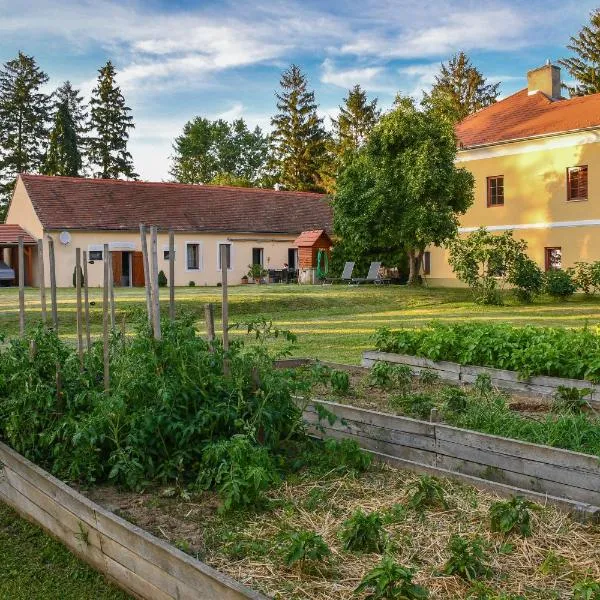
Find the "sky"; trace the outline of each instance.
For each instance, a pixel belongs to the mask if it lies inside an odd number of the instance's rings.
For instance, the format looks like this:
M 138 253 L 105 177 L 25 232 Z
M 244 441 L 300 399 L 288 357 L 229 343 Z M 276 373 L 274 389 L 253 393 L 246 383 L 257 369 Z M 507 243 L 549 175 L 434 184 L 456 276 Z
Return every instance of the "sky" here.
M 118 69 L 117 80 L 132 111 L 136 126 L 129 143 L 140 178 L 153 181 L 168 180 L 173 141 L 185 123 L 196 116 L 227 119 L 242 118 L 268 131 L 275 108 L 275 96 L 282 71 L 295 62 L 306 73 L 327 127 L 350 87 L 358 83 L 387 110 L 398 92 L 419 97 L 431 84 L 441 62 L 463 49 L 491 83 L 500 80 L 502 97 L 526 86 L 526 71 L 570 54 L 565 45 L 586 21 L 598 2 L 585 0 L 340 0 L 172 1 L 86 0 L 0 0 L 0 63 L 12 59 L 19 50 L 34 56 L 42 69 L 50 76 L 49 91 L 68 79 L 88 97 L 97 76 L 97 69 L 110 58 Z

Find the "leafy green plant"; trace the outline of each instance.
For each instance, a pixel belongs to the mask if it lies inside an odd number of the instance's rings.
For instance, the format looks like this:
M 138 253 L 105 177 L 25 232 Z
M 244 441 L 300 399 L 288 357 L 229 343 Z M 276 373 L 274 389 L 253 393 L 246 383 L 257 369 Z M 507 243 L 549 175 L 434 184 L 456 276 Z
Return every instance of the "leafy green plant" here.
M 477 375 L 477 376 L 473 385 L 474 389 L 479 395 L 484 397 L 487 396 L 493 392 L 493 386 L 490 374 L 485 373 L 481 373 Z
M 401 504 L 397 503 L 388 509 L 383 513 L 383 524 L 394 524 L 399 523 L 405 520 L 407 516 L 407 508 Z
M 337 440 L 333 439 L 328 439 L 321 443 L 317 442 L 313 444 L 309 450 L 304 452 L 304 464 L 317 473 L 324 473 L 335 474 L 344 473 L 357 474 L 366 471 L 372 463 L 372 455 L 362 450 L 356 441 L 348 439 Z
M 592 295 L 598 292 L 600 288 L 600 261 L 596 261 L 591 263 L 585 262 L 576 262 L 574 266 L 568 270 L 576 287 L 587 295 Z
M 448 508 L 448 504 L 445 497 L 444 489 L 437 478 L 427 475 L 422 475 L 410 488 L 411 493 L 408 502 L 408 506 L 416 510 L 422 511 L 427 508 Z
M 391 387 L 392 381 L 392 369 L 390 364 L 383 361 L 377 361 L 372 366 L 369 373 L 369 383 L 375 387 L 386 388 Z
M 535 297 L 542 293 L 544 286 L 544 275 L 542 271 L 535 261 L 525 255 L 519 255 L 514 261 L 507 280 L 512 287 L 514 295 L 522 302 L 527 303 L 531 303 Z
M 303 568 L 308 563 L 315 563 L 324 561 L 330 557 L 331 551 L 322 536 L 313 531 L 305 530 L 285 532 L 283 543 L 284 561 L 287 566 L 292 566 L 299 562 Z
M 390 404 L 395 408 L 399 409 L 408 416 L 419 419 L 427 419 L 434 404 L 430 395 L 425 393 L 414 392 L 412 393 L 406 393 L 390 398 Z
M 552 408 L 554 412 L 561 413 L 565 413 L 580 414 L 590 407 L 586 398 L 589 396 L 592 390 L 589 388 L 578 388 L 563 386 L 559 386 L 555 394 Z
M 431 369 L 422 369 L 419 374 L 419 380 L 422 385 L 426 386 L 430 386 L 436 384 L 440 378 L 438 373 Z
M 336 370 L 332 370 L 330 377 L 331 386 L 335 393 L 342 395 L 346 395 L 349 391 L 350 387 L 350 377 L 347 371 Z
M 585 579 L 576 583 L 573 588 L 573 600 L 600 600 L 600 582 L 589 579 Z
M 464 389 L 454 386 L 446 386 L 441 391 L 441 398 L 444 404 L 444 408 L 448 411 L 456 413 L 463 412 L 466 410 L 468 402 L 468 396 Z
M 365 575 L 356 589 L 355 594 L 369 592 L 364 600 L 422 600 L 429 598 L 429 593 L 426 588 L 413 583 L 414 570 L 396 563 L 391 556 L 385 556 L 382 561 Z
M 567 271 L 560 269 L 551 269 L 545 273 L 545 289 L 546 293 L 553 297 L 558 298 L 563 300 L 573 295 L 577 289 L 570 273 Z
M 163 270 L 160 270 L 158 276 L 158 283 L 159 287 L 166 287 L 168 283 L 168 281 L 166 275 Z
M 257 281 L 266 276 L 269 272 L 260 264 L 256 263 L 254 264 L 248 265 L 248 274 L 247 272 L 248 277 L 253 279 Z
M 397 386 L 404 390 L 408 389 L 411 385 L 414 374 L 411 368 L 407 365 L 394 365 L 391 370 L 392 379 Z
M 189 287 L 195 287 L 196 285 L 195 281 L 191 280 L 190 280 L 188 284 Z
M 378 553 L 382 552 L 386 543 L 386 536 L 383 527 L 383 519 L 379 512 L 375 511 L 369 514 L 364 513 L 362 510 L 358 509 L 351 517 L 344 522 L 340 534 L 344 549 L 348 551 L 357 552 L 369 553 L 373 552 Z
M 526 537 L 531 535 L 531 514 L 530 510 L 536 506 L 533 503 L 519 496 L 515 496 L 511 500 L 494 502 L 491 506 L 489 511 L 491 531 L 498 532 L 506 535 L 513 532 L 517 532 L 521 535 Z
M 492 573 L 487 563 L 488 558 L 483 548 L 483 544 L 482 540 L 478 538 L 470 540 L 455 534 L 451 537 L 448 548 L 450 555 L 444 567 L 443 572 L 448 575 L 457 575 L 464 579 L 471 581 L 481 577 L 487 577 Z

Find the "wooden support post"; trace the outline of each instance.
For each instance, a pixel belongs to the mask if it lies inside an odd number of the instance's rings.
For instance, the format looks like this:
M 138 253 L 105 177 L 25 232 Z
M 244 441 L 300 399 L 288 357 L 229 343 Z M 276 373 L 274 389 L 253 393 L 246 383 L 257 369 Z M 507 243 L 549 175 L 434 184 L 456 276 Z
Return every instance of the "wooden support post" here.
M 214 307 L 212 303 L 205 303 L 205 317 L 207 333 L 207 338 L 211 352 L 214 350 L 215 331 L 214 318 Z
M 157 227 L 152 225 L 151 230 L 151 287 L 153 327 L 155 339 L 160 340 L 161 336 L 160 309 L 158 278 L 158 256 Z
M 115 312 L 114 287 L 113 263 L 112 262 L 113 258 L 112 256 L 112 252 L 108 251 L 108 257 L 109 275 L 108 284 L 110 299 L 110 322 L 111 330 L 116 327 Z
M 89 349 L 91 345 L 90 325 L 89 308 L 88 268 L 88 258 L 87 251 L 83 251 L 83 279 L 84 301 L 85 328 L 86 334 L 86 348 Z
M 439 413 L 438 409 L 434 407 L 435 408 L 431 408 L 430 413 L 430 422 L 433 423 L 438 423 L 439 421 Z
M 56 274 L 56 268 L 54 246 L 54 242 L 52 237 L 48 237 L 49 263 L 50 275 L 52 321 L 54 330 L 58 335 L 58 320 L 57 297 Z
M 222 244 L 220 247 L 220 252 L 222 287 L 222 323 L 223 345 L 223 351 L 226 353 L 229 349 L 228 315 L 228 280 L 227 282 L 228 269 L 227 252 L 228 248 L 226 244 Z M 223 360 L 223 371 L 224 375 L 229 375 L 230 366 L 228 358 Z
M 43 239 L 37 239 L 38 263 L 38 274 L 40 297 L 42 323 L 45 325 L 47 321 L 46 300 L 45 278 L 44 263 L 44 248 Z
M 103 290 L 103 352 L 104 374 L 104 388 L 105 392 L 109 392 L 110 382 L 109 357 L 109 278 L 113 276 L 109 269 L 109 260 L 108 258 L 109 248 L 108 244 L 104 244 L 104 267 Z
M 146 301 L 148 320 L 151 327 L 153 323 L 152 316 L 151 283 L 150 278 L 151 278 L 149 264 L 148 250 L 147 243 L 146 226 L 140 223 L 140 232 L 143 261 L 144 280 L 146 297 Z
M 79 355 L 80 368 L 83 369 L 83 338 L 82 307 L 82 284 L 81 249 L 76 247 L 76 274 L 75 278 L 76 288 L 76 317 L 77 337 L 78 357 Z
M 21 337 L 23 337 L 25 333 L 25 299 L 24 294 L 25 272 L 24 249 L 24 236 L 18 236 L 18 273 L 19 295 L 19 328 Z
M 169 316 L 172 322 L 175 318 L 175 251 L 174 232 L 169 230 Z

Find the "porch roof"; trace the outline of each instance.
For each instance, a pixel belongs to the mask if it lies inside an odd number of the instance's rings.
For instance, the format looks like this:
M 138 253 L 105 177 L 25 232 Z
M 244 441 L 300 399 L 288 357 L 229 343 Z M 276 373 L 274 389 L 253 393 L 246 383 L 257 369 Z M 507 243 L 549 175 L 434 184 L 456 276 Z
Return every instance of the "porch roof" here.
M 23 236 L 24 241 L 24 245 L 30 246 L 38 244 L 35 238 L 20 226 L 16 224 L 0 224 L 0 246 L 6 247 L 9 246 L 18 246 L 18 237 Z

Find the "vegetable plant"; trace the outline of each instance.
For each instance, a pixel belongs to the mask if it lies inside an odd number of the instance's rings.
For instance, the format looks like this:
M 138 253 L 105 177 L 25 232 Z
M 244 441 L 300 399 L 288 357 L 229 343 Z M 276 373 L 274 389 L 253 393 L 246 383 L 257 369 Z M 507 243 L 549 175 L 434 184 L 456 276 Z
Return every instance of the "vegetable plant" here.
M 341 530 L 340 535 L 345 550 L 354 552 L 371 553 L 379 553 L 383 551 L 386 543 L 386 536 L 383 527 L 383 519 L 381 514 L 375 511 L 369 514 L 364 513 L 362 510 L 358 509 L 350 518 L 345 521 Z
M 600 581 L 594 581 L 590 579 L 585 579 L 576 583 L 573 588 L 573 600 L 600 600 Z
M 324 561 L 330 557 L 331 551 L 322 536 L 313 531 L 305 530 L 287 532 L 284 536 L 283 547 L 284 545 L 284 561 L 287 566 L 292 566 L 297 563 L 303 566 L 309 563 L 316 563 Z
M 386 362 L 378 361 L 370 368 L 369 378 L 370 384 L 375 387 L 386 388 L 391 386 L 392 382 L 392 366 Z
M 393 407 L 402 410 L 402 412 L 408 416 L 419 419 L 427 419 L 434 404 L 430 395 L 425 393 L 414 392 L 412 393 L 406 393 L 391 398 L 390 403 Z
M 515 496 L 511 500 L 494 502 L 491 506 L 489 511 L 490 519 L 490 526 L 492 531 L 507 534 L 514 532 L 526 537 L 531 535 L 531 514 L 530 510 L 536 506 L 533 503 L 520 496 Z
M 448 547 L 450 555 L 444 567 L 443 572 L 448 575 L 457 575 L 469 581 L 474 580 L 480 577 L 487 577 L 492 573 L 487 563 L 488 558 L 483 548 L 483 544 L 482 540 L 478 538 L 470 540 L 455 534 L 451 537 Z
M 438 374 L 432 369 L 422 369 L 419 374 L 419 380 L 422 385 L 426 386 L 430 386 L 438 382 L 440 378 Z
M 589 406 L 587 399 L 591 392 L 591 388 L 578 388 L 563 386 L 559 386 L 554 396 L 553 411 L 560 413 L 562 412 L 576 414 L 582 414 Z
M 426 588 L 413 583 L 414 570 L 396 563 L 391 556 L 385 556 L 382 561 L 365 575 L 355 591 L 356 594 L 367 592 L 366 600 L 420 600 L 429 598 L 429 594 Z
M 350 378 L 348 372 L 339 370 L 332 370 L 331 372 L 330 379 L 331 385 L 334 392 L 341 395 L 345 395 L 349 392 L 350 386 Z
M 408 501 L 408 506 L 414 509 L 421 511 L 427 508 L 448 508 L 448 504 L 446 500 L 444 490 L 438 479 L 432 476 L 426 475 L 422 475 L 411 487 L 411 494 Z

